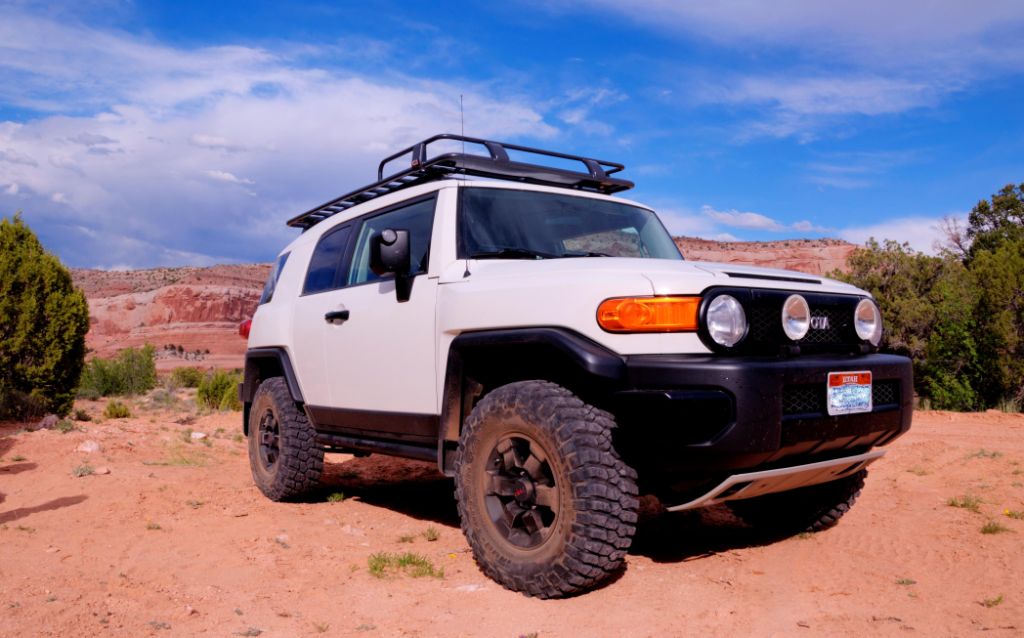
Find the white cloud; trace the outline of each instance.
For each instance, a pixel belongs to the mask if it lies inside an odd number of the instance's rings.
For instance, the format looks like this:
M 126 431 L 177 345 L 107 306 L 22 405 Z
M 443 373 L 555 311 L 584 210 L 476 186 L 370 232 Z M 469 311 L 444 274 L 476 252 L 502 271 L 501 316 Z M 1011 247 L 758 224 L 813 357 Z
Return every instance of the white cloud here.
M 244 146 L 237 144 L 233 144 L 229 142 L 223 137 L 213 135 L 199 134 L 194 134 L 189 138 L 189 142 L 193 145 L 202 148 L 230 151 L 239 151 L 246 150 Z
M 248 185 L 254 184 L 255 182 L 246 178 L 241 178 L 229 172 L 217 170 L 208 170 L 204 173 L 212 179 L 216 181 L 220 181 L 237 184 Z
M 8 195 L 17 195 L 19 191 L 19 186 L 16 182 L 12 182 L 5 187 L 4 193 Z
M 344 70 L 325 70 L 271 51 L 244 47 L 174 48 L 118 32 L 97 30 L 10 13 L 0 23 L 0 85 L 6 86 L 5 103 L 36 108 L 46 105 L 88 115 L 52 115 L 17 123 L 0 121 L 0 184 L 18 184 L 18 192 L 0 191 L 0 208 L 22 208 L 27 222 L 50 238 L 48 247 L 72 265 L 127 264 L 145 266 L 270 259 L 294 233 L 283 225 L 287 218 L 373 179 L 380 157 L 438 132 L 460 130 L 458 94 L 463 94 L 474 124 L 466 134 L 501 139 L 552 137 L 557 130 L 545 122 L 543 114 L 519 98 L 487 87 L 461 86 L 394 75 L 385 80 L 358 76 Z M 76 230 L 77 226 L 91 229 L 95 238 Z M 222 188 L 224 182 L 240 184 L 246 188 Z
M 925 0 L 897 2 L 886 0 L 861 0 L 857 2 L 822 2 L 818 0 L 783 0 L 772 2 L 741 0 L 706 2 L 699 0 L 647 0 L 643 2 L 623 3 L 619 0 L 584 0 L 584 4 L 595 5 L 631 20 L 663 30 L 688 33 L 731 47 L 757 50 L 767 44 L 795 50 L 811 50 L 818 56 L 887 68 L 923 67 L 942 61 L 958 66 L 977 62 L 998 63 L 1001 54 L 1003 64 L 1020 64 L 1022 44 L 1019 35 L 1024 19 L 1024 4 L 1014 0 L 988 0 L 978 3 L 969 3 L 958 0 Z
M 688 210 L 675 207 L 668 206 L 666 207 L 656 207 L 657 214 L 668 231 L 674 236 L 706 237 L 715 230 L 715 225 L 706 217 Z
M 930 254 L 935 254 L 946 238 L 941 226 L 943 218 L 919 217 L 911 217 L 897 218 L 869 225 L 842 229 L 837 233 L 841 239 L 855 243 L 862 244 L 871 238 L 881 241 L 888 239 L 902 243 L 907 242 L 913 249 Z M 966 220 L 966 214 L 958 213 L 951 216 L 963 222 Z
M 953 0 L 826 2 L 815 0 L 752 1 L 652 0 L 624 3 L 619 0 L 583 0 L 583 11 L 600 10 L 663 32 L 749 55 L 754 61 L 771 57 L 773 70 L 770 74 L 715 72 L 708 76 L 683 64 L 672 71 L 686 78 L 675 93 L 697 103 L 746 106 L 755 113 L 742 113 L 734 138 L 741 143 L 760 137 L 793 138 L 806 143 L 815 139 L 842 119 L 888 116 L 934 106 L 953 93 L 996 76 L 1024 72 L 1024 4 L 1016 0 L 988 0 L 979 4 Z M 580 11 L 580 3 L 561 0 L 562 10 Z M 843 180 L 825 180 L 838 187 Z
M 6 162 L 12 164 L 19 164 L 33 167 L 38 166 L 38 163 L 30 156 L 11 148 L 4 150 L 0 150 L 0 162 Z
M 782 231 L 786 227 L 774 220 L 759 213 L 738 211 L 734 209 L 726 211 L 717 210 L 707 204 L 700 209 L 704 215 L 722 224 L 732 227 L 755 230 Z

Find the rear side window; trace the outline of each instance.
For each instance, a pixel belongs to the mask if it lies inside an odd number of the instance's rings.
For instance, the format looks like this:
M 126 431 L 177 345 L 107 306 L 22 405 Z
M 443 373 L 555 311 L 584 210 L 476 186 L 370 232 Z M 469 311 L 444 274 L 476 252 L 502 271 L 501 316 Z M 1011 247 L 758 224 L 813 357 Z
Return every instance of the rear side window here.
M 261 305 L 271 301 L 276 287 L 276 284 L 287 261 L 290 253 L 282 253 L 274 264 L 264 287 L 259 303 Z
M 341 286 L 342 259 L 351 233 L 351 225 L 344 225 L 330 231 L 320 239 L 312 255 L 303 288 L 303 294 L 313 294 L 337 288 Z

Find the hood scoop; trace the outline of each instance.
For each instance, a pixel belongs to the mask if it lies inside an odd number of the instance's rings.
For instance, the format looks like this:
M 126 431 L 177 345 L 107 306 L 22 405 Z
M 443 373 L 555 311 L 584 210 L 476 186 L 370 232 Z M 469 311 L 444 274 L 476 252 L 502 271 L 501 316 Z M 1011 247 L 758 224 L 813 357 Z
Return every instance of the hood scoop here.
M 723 271 L 725 275 L 730 277 L 750 279 L 754 279 L 800 283 L 818 284 L 822 284 L 822 281 L 817 279 L 788 276 L 773 275 L 754 273 L 735 272 Z

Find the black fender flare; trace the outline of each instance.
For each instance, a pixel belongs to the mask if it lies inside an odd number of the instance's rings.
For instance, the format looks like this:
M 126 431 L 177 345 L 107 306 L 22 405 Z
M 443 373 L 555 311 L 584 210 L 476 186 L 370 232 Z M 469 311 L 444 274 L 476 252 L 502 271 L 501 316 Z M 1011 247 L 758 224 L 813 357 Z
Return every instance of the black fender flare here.
M 474 385 L 473 377 L 483 374 L 498 377 L 509 372 L 504 370 L 511 358 L 523 363 L 525 359 L 534 359 L 532 367 L 528 362 L 525 369 L 528 378 L 546 378 L 547 369 L 557 366 L 564 371 L 569 371 L 576 379 L 585 379 L 599 386 L 620 387 L 626 378 L 626 365 L 623 357 L 585 336 L 568 328 L 556 327 L 533 327 L 465 332 L 456 337 L 449 347 L 441 408 L 441 418 L 438 433 L 438 468 L 447 475 L 453 475 L 451 464 L 452 453 L 457 445 L 462 423 L 467 416 L 479 391 Z M 509 377 L 505 382 L 525 379 Z M 524 357 L 523 352 L 533 356 Z
M 296 404 L 304 405 L 304 399 L 296 376 L 287 351 L 282 347 L 249 348 L 246 353 L 243 377 L 243 381 L 239 386 L 239 398 L 244 407 L 243 414 L 243 431 L 248 436 L 249 411 L 255 394 L 261 380 L 273 376 L 283 376 L 292 399 Z

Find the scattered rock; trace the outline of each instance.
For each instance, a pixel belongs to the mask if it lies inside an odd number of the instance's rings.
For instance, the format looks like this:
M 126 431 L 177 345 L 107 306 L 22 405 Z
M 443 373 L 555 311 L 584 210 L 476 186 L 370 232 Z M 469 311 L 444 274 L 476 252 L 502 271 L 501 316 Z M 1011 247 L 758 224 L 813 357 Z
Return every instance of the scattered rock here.
M 52 429 L 56 426 L 59 421 L 59 419 L 56 415 L 52 414 L 48 414 L 41 420 L 37 423 L 35 429 Z
M 101 466 L 94 469 L 94 475 L 107 475 L 111 473 L 110 468 L 105 466 Z
M 191 432 L 190 436 L 192 440 L 201 440 L 207 438 L 207 434 L 206 434 L 202 432 Z
M 186 605 L 185 608 L 186 615 L 190 616 L 193 615 L 198 615 L 199 612 L 190 605 Z
M 79 444 L 76 448 L 76 452 L 93 453 L 98 452 L 102 449 L 100 445 L 97 441 L 91 440 L 86 440 Z
M 455 587 L 455 591 L 464 592 L 473 592 L 480 591 L 485 589 L 485 585 L 475 584 L 468 584 Z
M 355 536 L 365 536 L 365 533 L 360 529 L 356 527 L 346 524 L 341 527 L 341 530 L 343 533 Z

